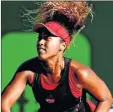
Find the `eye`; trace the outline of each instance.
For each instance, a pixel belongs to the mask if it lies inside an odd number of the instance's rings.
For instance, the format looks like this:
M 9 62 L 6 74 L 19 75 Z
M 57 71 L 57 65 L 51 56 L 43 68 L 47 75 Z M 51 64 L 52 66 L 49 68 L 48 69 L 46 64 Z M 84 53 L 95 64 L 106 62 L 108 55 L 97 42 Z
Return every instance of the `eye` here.
M 42 33 L 39 33 L 38 40 L 41 41 L 39 40 L 43 39 L 48 41 L 52 39 L 52 36 L 49 34 L 44 32 L 40 32 Z
M 45 36 L 43 32 L 41 33 L 39 33 L 38 38 L 39 42 L 41 39 L 45 39 Z
M 48 41 L 53 39 L 51 38 L 53 37 L 46 37 L 46 41 L 47 39 Z

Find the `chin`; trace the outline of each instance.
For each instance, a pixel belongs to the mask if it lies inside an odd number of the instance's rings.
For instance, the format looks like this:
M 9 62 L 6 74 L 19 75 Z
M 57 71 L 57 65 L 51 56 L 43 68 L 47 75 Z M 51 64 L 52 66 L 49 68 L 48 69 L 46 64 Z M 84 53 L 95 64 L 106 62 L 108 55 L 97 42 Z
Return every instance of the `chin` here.
M 46 61 L 47 60 L 47 56 L 43 54 L 39 54 L 39 58 L 42 60 Z
M 40 54 L 38 55 L 41 60 L 46 61 L 49 59 L 51 59 L 55 56 L 57 55 L 52 55 L 48 54 L 50 55 L 46 54 L 42 54 L 38 53 Z

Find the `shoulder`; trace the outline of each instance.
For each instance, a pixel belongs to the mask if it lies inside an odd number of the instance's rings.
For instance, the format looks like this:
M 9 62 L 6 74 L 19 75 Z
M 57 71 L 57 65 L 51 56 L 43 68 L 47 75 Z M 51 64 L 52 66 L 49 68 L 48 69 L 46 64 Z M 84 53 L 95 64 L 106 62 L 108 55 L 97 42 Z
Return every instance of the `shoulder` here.
M 70 65 L 70 66 L 76 74 L 80 82 L 83 82 L 81 83 L 88 81 L 88 79 L 91 79 L 96 76 L 96 75 L 92 69 L 85 65 L 78 62 L 74 60 L 71 60 Z
M 36 64 L 40 62 L 40 59 L 38 57 L 34 57 L 34 58 L 29 59 L 24 62 L 19 66 L 22 67 L 20 66 L 29 67 Z
M 26 71 L 19 72 L 16 74 L 15 79 L 16 80 L 26 80 L 26 82 L 27 82 L 31 85 L 32 85 L 35 77 L 35 73 L 29 70 L 24 70 Z
M 32 77 L 35 73 L 29 70 L 24 70 L 26 71 L 18 72 L 15 77 L 16 78 L 24 78 L 29 79 L 29 77 Z
M 83 71 L 83 73 L 86 72 L 92 71 L 91 68 L 90 68 L 87 66 L 81 63 L 74 60 L 71 60 L 70 65 L 74 70 L 82 73 Z
M 28 60 L 22 63 L 18 68 L 15 74 L 17 74 L 19 72 L 29 70 L 34 72 L 38 72 L 39 71 L 41 66 L 40 67 L 40 62 L 41 62 L 39 58 L 38 57 L 34 57 L 34 58 Z

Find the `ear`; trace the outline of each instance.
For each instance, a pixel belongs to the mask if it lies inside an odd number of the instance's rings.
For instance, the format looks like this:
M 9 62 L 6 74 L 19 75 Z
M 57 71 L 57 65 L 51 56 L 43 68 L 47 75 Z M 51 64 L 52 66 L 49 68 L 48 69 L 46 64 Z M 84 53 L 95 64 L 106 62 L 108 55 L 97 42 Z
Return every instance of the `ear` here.
M 67 45 L 66 44 L 65 42 L 62 42 L 60 46 L 60 51 L 64 51 L 65 50 Z

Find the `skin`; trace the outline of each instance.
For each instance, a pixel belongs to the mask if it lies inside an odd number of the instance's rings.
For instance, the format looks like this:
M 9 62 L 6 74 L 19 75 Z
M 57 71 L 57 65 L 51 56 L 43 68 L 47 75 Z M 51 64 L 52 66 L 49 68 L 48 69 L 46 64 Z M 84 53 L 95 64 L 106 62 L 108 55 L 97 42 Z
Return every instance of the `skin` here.
M 77 77 L 76 75 L 78 82 L 77 86 L 82 90 L 84 88 L 99 101 L 99 102 L 95 111 L 96 112 L 108 112 L 109 108 L 110 109 L 112 102 L 112 97 L 110 92 L 106 85 L 91 69 L 80 63 L 73 60 L 69 63 L 72 68 L 75 73 L 76 71 Z M 39 41 L 37 42 L 39 58 L 42 59 L 49 68 L 50 69 L 53 80 L 53 83 L 57 83 L 60 79 L 61 78 L 60 75 L 61 71 L 64 67 L 64 61 L 63 54 L 66 47 L 66 46 L 65 42 L 61 42 L 61 41 L 60 37 L 57 37 L 41 33 L 40 33 L 39 37 Z M 26 86 L 27 80 L 31 85 L 32 86 L 34 81 L 35 75 L 32 71 L 22 71 L 24 72 L 17 73 L 16 76 L 10 85 L 7 86 L 2 96 L 2 112 L 10 112 L 10 108 L 12 107 L 16 100 L 17 100 L 24 90 Z M 48 76 L 47 76 L 48 78 L 50 77 Z

